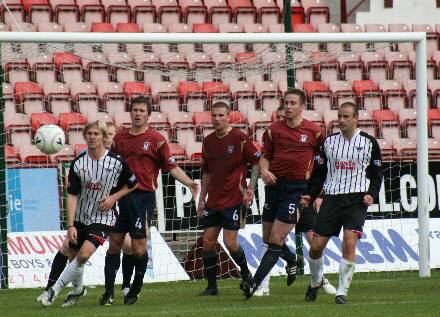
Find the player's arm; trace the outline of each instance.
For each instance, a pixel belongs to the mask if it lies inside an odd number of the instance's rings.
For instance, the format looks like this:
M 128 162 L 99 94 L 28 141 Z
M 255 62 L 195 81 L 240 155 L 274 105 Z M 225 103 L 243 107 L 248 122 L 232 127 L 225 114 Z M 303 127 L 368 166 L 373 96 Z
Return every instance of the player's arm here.
M 110 211 L 117 201 L 134 190 L 138 187 L 137 179 L 128 166 L 125 162 L 122 162 L 122 170 L 118 182 L 117 187 L 119 190 L 106 197 L 103 198 L 100 203 L 99 210 L 103 212 L 107 212 Z
M 260 174 L 260 169 L 258 163 L 261 157 L 261 152 L 257 150 L 253 143 L 248 138 L 245 140 L 244 155 L 245 161 L 251 165 L 251 175 L 250 180 L 245 192 L 243 200 L 244 205 L 249 206 L 253 203 L 254 197 L 254 191 L 257 185 L 258 178 Z
M 176 179 L 189 188 L 191 192 L 194 199 L 196 198 L 198 191 L 198 184 L 190 178 L 188 176 L 180 167 L 176 166 L 176 167 L 170 170 L 169 173 Z
M 306 208 L 309 204 L 309 203 L 314 201 L 320 194 L 327 176 L 328 171 L 327 164 L 327 157 L 324 144 L 321 149 L 321 152 L 319 157 L 315 163 L 312 174 L 312 176 L 309 181 L 308 187 L 303 195 L 301 200 L 301 204 Z
M 261 177 L 265 184 L 270 185 L 274 185 L 277 180 L 276 176 L 269 170 L 270 166 L 270 160 L 272 159 L 274 150 L 274 146 L 270 129 L 267 129 L 263 135 L 263 151 L 262 156 L 259 160 L 259 168 L 261 173 Z
M 372 144 L 372 150 L 370 162 L 367 168 L 367 176 L 370 180 L 369 187 L 365 195 L 363 200 L 365 205 L 369 206 L 373 204 L 375 200 L 377 200 L 382 183 L 383 177 L 383 172 L 381 151 L 377 141 L 373 138 L 371 138 Z
M 71 164 L 69 171 L 68 180 L 67 195 L 67 214 L 68 218 L 67 220 L 68 226 L 68 230 L 67 234 L 69 241 L 75 244 L 77 243 L 77 231 L 74 226 L 74 222 L 77 208 L 78 199 L 81 192 L 81 181 L 78 175 L 75 171 L 75 159 Z
M 206 198 L 208 193 L 208 190 L 211 179 L 211 175 L 207 172 L 203 172 L 203 176 L 202 177 L 200 195 L 197 210 L 199 217 L 203 218 L 203 214 L 205 207 Z

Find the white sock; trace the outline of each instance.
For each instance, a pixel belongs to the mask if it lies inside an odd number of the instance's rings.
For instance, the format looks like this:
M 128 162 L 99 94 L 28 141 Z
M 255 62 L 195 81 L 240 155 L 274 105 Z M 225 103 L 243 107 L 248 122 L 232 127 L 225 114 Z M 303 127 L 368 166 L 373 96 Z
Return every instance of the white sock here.
M 260 283 L 260 287 L 268 290 L 269 289 L 269 285 L 271 274 L 271 272 L 269 272 Z M 263 244 L 262 247 L 264 249 L 263 256 L 267 249 L 267 244 Z
M 310 276 L 311 282 L 311 286 L 314 287 L 318 287 L 322 284 L 323 274 L 323 257 L 317 259 L 313 259 L 309 256 Z
M 78 272 L 79 272 L 75 279 L 74 278 L 71 282 L 74 288 L 72 291 L 73 294 L 78 294 L 82 292 L 83 288 L 83 282 L 84 264 L 79 264 L 78 268 Z
M 79 263 L 76 258 L 75 258 L 65 269 L 57 281 L 52 288 L 55 292 L 56 296 L 66 285 L 73 281 L 77 281 L 82 274 L 84 265 Z
M 342 295 L 346 296 L 351 282 L 352 280 L 355 268 L 355 262 L 349 261 L 343 258 L 342 257 L 339 267 L 339 283 L 338 288 L 335 296 Z

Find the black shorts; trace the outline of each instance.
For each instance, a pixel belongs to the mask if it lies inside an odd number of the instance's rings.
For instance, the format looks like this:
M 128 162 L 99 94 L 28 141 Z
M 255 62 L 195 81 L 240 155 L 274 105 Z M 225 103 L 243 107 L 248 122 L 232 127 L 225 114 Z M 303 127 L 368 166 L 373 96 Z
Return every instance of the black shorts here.
M 316 221 L 317 215 L 317 213 L 314 208 L 313 205 L 310 205 L 306 208 L 300 209 L 300 212 L 299 219 L 295 227 L 295 231 L 296 233 L 303 232 L 308 232 L 313 230 Z
M 123 197 L 118 201 L 119 213 L 113 231 L 117 233 L 129 233 L 131 238 L 136 239 L 144 239 L 147 237 L 146 233 L 147 225 L 150 226 L 152 222 L 154 213 L 155 205 L 156 207 L 155 193 L 141 190 L 134 190 L 134 191 Z
M 290 224 L 296 224 L 297 220 L 297 209 L 299 209 L 302 192 L 307 188 L 307 183 L 303 182 L 291 181 L 279 179 L 274 186 L 265 186 L 265 201 L 263 211 L 262 220 L 268 222 L 272 222 L 276 219 L 282 222 Z
M 74 226 L 77 230 L 77 244 L 73 244 L 73 243 L 69 241 L 69 249 L 73 251 L 79 251 L 85 241 L 89 241 L 97 248 L 102 245 L 103 245 L 107 238 L 112 228 L 113 227 L 103 224 L 95 223 L 88 225 L 75 221 Z
M 357 233 L 359 237 L 362 235 L 364 225 L 368 208 L 363 202 L 364 193 L 353 193 L 351 194 L 325 195 L 317 217 L 316 223 L 313 232 L 318 235 L 327 237 L 338 236 L 342 227 L 345 229 L 350 230 Z
M 244 227 L 245 223 L 246 223 L 247 209 L 243 204 L 240 204 L 231 208 L 220 210 L 213 209 L 208 207 L 205 208 L 204 215 L 202 219 L 202 223 L 204 229 L 212 227 L 220 227 L 227 230 L 232 230 L 236 231 Z

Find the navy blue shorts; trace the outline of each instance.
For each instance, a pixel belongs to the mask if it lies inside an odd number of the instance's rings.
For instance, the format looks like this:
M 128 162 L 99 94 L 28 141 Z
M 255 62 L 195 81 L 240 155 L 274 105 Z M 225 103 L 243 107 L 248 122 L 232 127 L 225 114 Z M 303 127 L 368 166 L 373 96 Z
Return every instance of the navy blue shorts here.
M 299 219 L 296 225 L 295 230 L 296 233 L 303 232 L 308 232 L 313 230 L 316 220 L 317 216 L 317 212 L 315 210 L 312 203 L 306 208 L 300 209 L 300 212 Z
M 152 224 L 154 212 L 156 206 L 155 193 L 141 190 L 134 190 L 134 191 L 123 197 L 118 201 L 119 213 L 113 231 L 117 233 L 129 233 L 131 238 L 136 239 L 143 239 L 147 237 L 146 233 L 147 225 L 148 223 L 148 227 Z
M 220 227 L 227 230 L 232 230 L 236 231 L 244 227 L 245 223 L 246 223 L 247 209 L 243 204 L 240 204 L 231 208 L 220 210 L 213 209 L 205 206 L 204 216 L 202 219 L 203 227 L 204 229 L 212 227 Z
M 282 222 L 290 224 L 296 224 L 297 220 L 297 210 L 300 205 L 301 195 L 307 186 L 306 182 L 291 181 L 282 179 L 279 179 L 274 186 L 265 186 L 265 201 L 263 211 L 262 220 L 268 222 L 272 222 L 276 219 Z

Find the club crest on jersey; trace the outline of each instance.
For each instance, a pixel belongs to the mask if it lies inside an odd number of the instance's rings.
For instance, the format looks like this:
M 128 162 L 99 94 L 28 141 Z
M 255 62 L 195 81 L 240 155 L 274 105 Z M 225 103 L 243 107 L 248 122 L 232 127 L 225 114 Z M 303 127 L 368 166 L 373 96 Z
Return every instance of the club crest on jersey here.
M 173 156 L 172 156 L 168 159 L 170 163 L 175 164 L 176 164 L 176 158 Z
M 145 151 L 148 151 L 150 147 L 150 144 L 147 140 L 145 143 L 144 141 L 143 148 Z
M 235 149 L 235 146 L 233 145 L 228 145 L 227 151 L 229 154 L 233 154 Z
M 308 136 L 303 134 L 301 134 L 300 137 L 300 142 L 304 142 L 303 143 L 307 142 Z
M 356 149 L 359 153 L 360 152 L 363 150 L 363 147 L 356 147 Z

